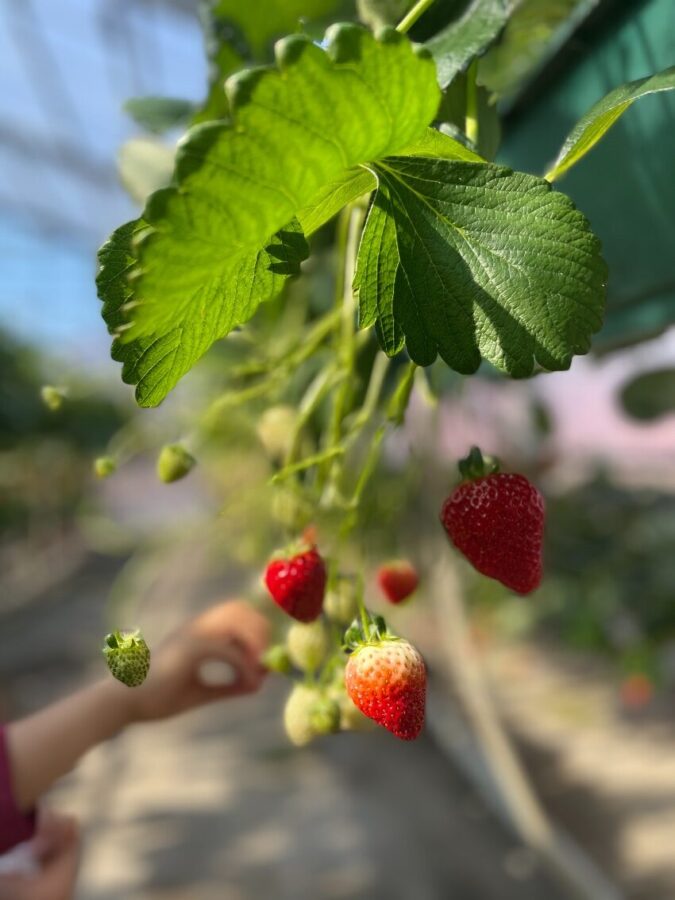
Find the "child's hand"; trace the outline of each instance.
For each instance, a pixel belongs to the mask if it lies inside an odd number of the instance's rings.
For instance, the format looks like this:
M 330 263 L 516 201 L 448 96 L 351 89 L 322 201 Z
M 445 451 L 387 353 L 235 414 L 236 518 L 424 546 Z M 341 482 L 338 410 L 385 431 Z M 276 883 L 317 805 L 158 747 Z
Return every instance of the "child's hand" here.
M 129 688 L 109 677 L 8 727 L 6 737 L 11 766 L 13 795 L 20 810 L 28 811 L 56 779 L 71 769 L 83 753 L 110 737 L 130 723 L 168 717 L 208 702 L 254 692 L 260 687 L 266 672 L 259 660 L 268 643 L 268 623 L 264 617 L 243 602 L 228 602 L 214 607 L 180 627 L 153 654 L 148 679 L 139 687 Z M 230 675 L 229 680 L 214 682 L 211 671 L 214 665 Z
M 259 660 L 269 641 L 269 626 L 265 617 L 243 601 L 232 601 L 215 606 L 196 618 L 184 624 L 165 641 L 153 654 L 148 678 L 140 687 L 127 689 L 132 721 L 143 721 L 164 718 L 212 701 L 258 691 L 266 672 Z M 224 669 L 230 668 L 230 677 L 226 684 L 222 678 L 215 685 L 206 670 L 219 667 Z
M 47 812 L 40 815 L 37 832 L 32 840 L 33 850 L 38 868 L 34 875 L 0 875 L 0 900 L 72 900 L 79 859 L 79 838 L 76 821 L 70 817 Z

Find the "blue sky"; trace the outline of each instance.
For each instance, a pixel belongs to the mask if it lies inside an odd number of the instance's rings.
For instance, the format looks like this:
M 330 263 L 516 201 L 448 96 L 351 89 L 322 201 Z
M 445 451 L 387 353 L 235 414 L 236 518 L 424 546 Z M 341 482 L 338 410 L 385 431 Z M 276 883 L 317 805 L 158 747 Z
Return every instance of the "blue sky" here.
M 72 360 L 105 361 L 109 342 L 99 313 L 94 284 L 96 249 L 112 229 L 138 212 L 119 184 L 116 171 L 116 154 L 122 142 L 140 131 L 121 109 L 127 97 L 154 94 L 199 99 L 205 90 L 206 72 L 202 39 L 196 14 L 166 0 L 22 0 L 0 3 L 0 146 L 0 326 Z

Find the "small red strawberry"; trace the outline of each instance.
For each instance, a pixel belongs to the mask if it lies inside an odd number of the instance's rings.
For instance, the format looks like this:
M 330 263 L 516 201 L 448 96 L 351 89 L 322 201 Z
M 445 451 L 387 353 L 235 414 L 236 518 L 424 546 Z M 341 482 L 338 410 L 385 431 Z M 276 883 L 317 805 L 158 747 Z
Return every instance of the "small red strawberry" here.
M 654 685 L 650 678 L 644 673 L 636 672 L 627 676 L 621 685 L 620 692 L 621 701 L 625 708 L 633 710 L 641 709 L 649 705 L 653 697 L 654 691 Z
M 316 619 L 321 613 L 327 577 L 326 567 L 324 561 L 314 546 L 288 558 L 272 559 L 267 566 L 265 574 L 265 582 L 274 602 L 289 615 L 301 622 L 310 622 Z
M 345 686 L 350 699 L 361 712 L 399 738 L 408 741 L 416 739 L 422 730 L 425 717 L 426 685 L 427 681 L 425 664 L 419 652 L 408 642 L 388 633 L 385 629 L 370 629 L 368 639 L 353 642 L 354 649 L 348 660 L 345 671 Z
M 441 521 L 450 539 L 478 571 L 501 582 L 510 589 L 520 594 L 528 594 L 539 586 L 542 576 L 542 545 L 544 522 L 544 501 L 538 490 L 522 475 L 496 472 L 494 464 L 486 464 L 477 448 L 473 448 L 468 458 L 459 464 L 464 479 L 445 501 L 440 514 Z
M 382 565 L 377 571 L 377 580 L 380 588 L 389 602 L 393 604 L 398 604 L 407 599 L 417 588 L 419 581 L 418 573 L 410 562 L 403 560 L 398 560 Z

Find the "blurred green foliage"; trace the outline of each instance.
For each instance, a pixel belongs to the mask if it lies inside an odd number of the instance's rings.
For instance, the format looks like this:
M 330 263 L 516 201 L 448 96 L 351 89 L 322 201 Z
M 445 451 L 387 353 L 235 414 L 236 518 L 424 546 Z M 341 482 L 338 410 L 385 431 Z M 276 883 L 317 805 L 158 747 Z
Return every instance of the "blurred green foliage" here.
M 517 91 L 523 82 L 543 59 L 558 28 L 564 24 L 575 10 L 583 4 L 588 5 L 588 0 L 521 0 L 516 6 L 516 11 L 510 19 L 501 38 L 480 61 L 479 81 L 501 97 L 509 97 Z
M 669 367 L 644 373 L 632 379 L 623 386 L 620 396 L 624 408 L 629 415 L 639 420 L 648 421 L 659 418 L 675 411 L 675 368 Z
M 42 530 L 72 514 L 83 495 L 91 475 L 91 458 L 125 422 L 126 415 L 120 406 L 88 391 L 74 383 L 58 410 L 50 410 L 40 397 L 45 363 L 38 351 L 20 345 L 0 331 L 0 537 L 21 536 L 30 524 L 37 524 Z

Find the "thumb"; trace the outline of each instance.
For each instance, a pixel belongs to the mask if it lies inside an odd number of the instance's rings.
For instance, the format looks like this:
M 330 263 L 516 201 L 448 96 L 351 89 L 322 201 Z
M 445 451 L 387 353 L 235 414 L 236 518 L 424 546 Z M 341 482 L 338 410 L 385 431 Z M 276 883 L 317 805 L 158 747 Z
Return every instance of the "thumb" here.
M 255 655 L 245 646 L 233 639 L 227 640 L 209 641 L 204 642 L 201 648 L 197 669 L 197 678 L 201 686 L 222 696 L 257 690 L 266 672 Z
M 36 857 L 43 862 L 47 859 L 58 854 L 65 848 L 77 841 L 78 833 L 77 820 L 73 817 L 53 812 L 48 809 L 41 809 L 37 831 L 32 841 L 33 851 Z

